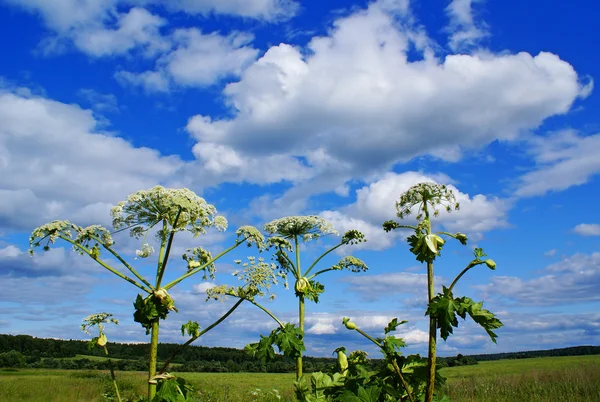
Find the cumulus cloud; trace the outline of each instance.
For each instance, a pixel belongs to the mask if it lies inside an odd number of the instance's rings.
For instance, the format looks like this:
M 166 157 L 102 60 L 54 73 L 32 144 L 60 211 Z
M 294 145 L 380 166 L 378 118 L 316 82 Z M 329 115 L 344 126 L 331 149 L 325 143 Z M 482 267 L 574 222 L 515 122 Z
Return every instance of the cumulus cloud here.
M 562 191 L 574 186 L 585 184 L 600 173 L 600 160 L 597 156 L 600 152 L 600 134 L 584 136 L 572 131 L 561 131 L 545 137 L 539 136 L 532 137 L 528 140 L 529 152 L 533 158 L 536 165 L 534 169 L 520 177 L 517 183 L 516 196 L 525 197 L 540 196 L 552 191 Z
M 532 279 L 525 279 L 513 276 L 494 276 L 489 285 L 474 286 L 481 291 L 486 298 L 499 299 L 520 305 L 549 306 L 599 301 L 600 295 L 597 290 L 600 285 L 600 253 L 587 254 L 576 254 L 548 266 L 542 271 L 543 275 Z
M 20 95 L 9 91 L 1 91 L 0 97 L 0 165 L 3 173 L 0 177 L 0 226 L 28 231 L 41 224 L 54 219 L 81 219 L 80 224 L 107 223 L 109 206 L 126 197 L 129 193 L 156 185 L 172 176 L 183 163 L 178 157 L 163 157 L 159 152 L 146 148 L 136 148 L 126 141 L 97 129 L 97 122 L 90 111 L 42 97 Z
M 355 247 L 381 250 L 390 247 L 401 235 L 400 231 L 385 233 L 382 228 L 382 223 L 390 219 L 396 220 L 396 212 L 395 203 L 402 193 L 406 192 L 410 187 L 420 182 L 426 182 L 444 184 L 453 182 L 452 179 L 442 174 L 428 175 L 418 172 L 406 172 L 401 174 L 387 173 L 381 179 L 361 188 L 356 191 L 356 202 L 345 207 L 338 211 L 325 211 L 321 213 L 322 217 L 332 222 L 340 232 L 354 228 L 364 232 L 368 241 Z M 434 223 L 442 225 L 447 231 L 467 233 L 471 238 L 476 240 L 481 239 L 484 233 L 491 230 L 508 227 L 507 214 L 511 206 L 510 202 L 496 197 L 490 197 L 480 194 L 473 196 L 460 192 L 453 184 L 447 185 L 453 192 L 460 205 L 460 210 L 449 213 L 442 212 L 436 219 Z M 414 218 L 407 220 L 406 224 L 414 224 Z
M 579 235 L 584 236 L 600 236 L 600 224 L 589 224 L 584 223 L 577 225 L 573 230 L 573 232 Z
M 215 120 L 200 114 L 189 121 L 188 130 L 199 143 L 221 149 L 225 154 L 258 158 L 266 154 L 302 158 L 316 176 L 341 172 L 354 177 L 372 174 L 419 155 L 428 155 L 452 161 L 458 160 L 464 151 L 481 147 L 495 140 L 516 140 L 524 131 L 537 127 L 548 116 L 566 113 L 584 88 L 572 66 L 549 52 L 533 56 L 527 53 L 503 54 L 450 55 L 438 60 L 426 41 L 417 41 L 414 26 L 397 24 L 398 11 L 385 7 L 385 2 L 374 2 L 366 9 L 336 20 L 327 36 L 314 37 L 304 50 L 284 43 L 272 47 L 242 73 L 241 81 L 228 84 L 223 92 L 234 116 Z M 422 59 L 409 60 L 407 54 L 415 45 Z

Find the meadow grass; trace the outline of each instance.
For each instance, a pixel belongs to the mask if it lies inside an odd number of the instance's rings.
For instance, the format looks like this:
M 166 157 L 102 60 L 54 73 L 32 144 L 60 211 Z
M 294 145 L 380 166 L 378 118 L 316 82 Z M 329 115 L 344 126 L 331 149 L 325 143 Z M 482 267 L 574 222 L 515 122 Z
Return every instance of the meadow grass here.
M 477 365 L 441 369 L 441 374 L 448 378 L 446 392 L 453 402 L 479 401 L 484 402 L 550 402 L 563 401 L 568 402 L 583 401 L 596 402 L 600 401 L 600 356 L 586 356 L 550 357 L 482 362 Z
M 551 357 L 483 362 L 478 365 L 446 368 L 440 372 L 449 379 L 445 389 L 453 402 L 479 401 L 484 402 L 557 402 L 600 401 L 600 356 L 575 356 L 571 357 Z M 72 370 L 22 369 L 18 370 L 0 370 L 0 401 L 63 402 L 104 402 L 102 394 L 110 390 L 109 373 L 101 371 Z M 190 382 L 198 392 L 196 399 L 201 402 L 261 402 L 292 401 L 294 374 L 244 373 L 174 373 Z M 118 378 L 122 394 L 126 400 L 146 391 L 145 372 L 118 372 Z M 278 399 L 273 389 L 277 390 Z

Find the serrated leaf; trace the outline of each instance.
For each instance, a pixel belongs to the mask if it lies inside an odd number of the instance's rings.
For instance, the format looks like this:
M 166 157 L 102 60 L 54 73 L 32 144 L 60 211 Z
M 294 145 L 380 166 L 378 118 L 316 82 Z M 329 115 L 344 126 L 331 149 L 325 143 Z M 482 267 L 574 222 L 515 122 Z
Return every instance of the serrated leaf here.
M 497 334 L 492 331 L 501 327 L 504 325 L 493 313 L 488 310 L 483 308 L 483 302 L 475 302 L 471 299 L 467 297 L 461 297 L 461 308 L 478 324 L 487 332 L 493 342 L 496 343 Z
M 436 319 L 437 326 L 440 330 L 440 336 L 446 341 L 448 337 L 453 331 L 453 327 L 458 327 L 458 321 L 456 315 L 458 307 L 454 299 L 449 295 L 440 294 L 433 298 L 430 302 L 427 309 L 426 314 Z
M 395 331 L 397 327 L 408 322 L 409 321 L 404 320 L 399 322 L 397 318 L 394 318 L 393 320 L 388 323 L 384 330 L 385 334 L 387 334 L 390 332 Z

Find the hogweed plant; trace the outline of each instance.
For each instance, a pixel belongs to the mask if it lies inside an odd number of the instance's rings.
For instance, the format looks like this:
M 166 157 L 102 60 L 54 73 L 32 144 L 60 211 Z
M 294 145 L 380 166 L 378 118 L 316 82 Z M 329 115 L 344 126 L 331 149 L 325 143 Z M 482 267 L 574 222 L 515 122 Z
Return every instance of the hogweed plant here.
M 491 312 L 482 308 L 482 302 L 477 303 L 467 297 L 457 297 L 453 295 L 454 286 L 465 273 L 476 266 L 485 265 L 492 270 L 496 268 L 495 262 L 490 259 L 483 259 L 486 255 L 481 248 L 476 248 L 474 252 L 474 258 L 456 277 L 449 287 L 442 286 L 442 292 L 436 295 L 434 285 L 434 262 L 440 255 L 445 243 L 444 237 L 456 239 L 462 244 L 466 246 L 468 239 L 464 233 L 433 232 L 431 218 L 438 217 L 440 209 L 444 209 L 448 212 L 459 209 L 459 204 L 456 200 L 452 190 L 445 186 L 431 183 L 419 183 L 411 188 L 400 197 L 396 204 L 397 216 L 401 219 L 407 218 L 411 213 L 416 212 L 417 225 L 402 225 L 394 221 L 387 221 L 382 225 L 386 232 L 397 229 L 409 229 L 414 232 L 407 239 L 411 251 L 418 261 L 427 265 L 427 284 L 428 306 L 425 314 L 429 316 L 427 376 L 425 402 L 432 402 L 434 399 L 436 379 L 436 353 L 437 329 L 445 341 L 452 332 L 453 328 L 458 326 L 457 315 L 465 320 L 467 314 L 478 324 L 484 328 L 494 343 L 497 335 L 492 331 L 504 325 Z
M 128 196 L 126 200 L 118 203 L 111 211 L 115 232 L 129 231 L 130 236 L 137 239 L 146 238 L 151 231 L 156 231 L 156 239 L 158 243 L 158 253 L 155 273 L 152 278 L 147 278 L 114 249 L 115 243 L 109 230 L 99 225 L 94 225 L 83 228 L 67 221 L 54 221 L 36 228 L 30 237 L 31 255 L 36 247 L 41 247 L 46 250 L 59 239 L 71 244 L 76 252 L 91 258 L 104 268 L 139 289 L 142 293 L 138 295 L 134 303 L 134 320 L 142 325 L 151 338 L 150 343 L 148 382 L 148 401 L 154 400 L 158 380 L 172 378 L 165 373 L 155 379 L 160 321 L 166 319 L 169 313 L 178 310 L 168 291 L 185 279 L 202 272 L 205 279 L 214 277 L 216 261 L 242 244 L 255 245 L 261 250 L 265 249 L 264 237 L 255 227 L 243 226 L 236 231 L 237 238 L 231 246 L 215 256 L 202 247 L 190 248 L 182 257 L 187 266 L 186 272 L 167 283 L 163 283 L 175 236 L 179 232 L 189 231 L 195 238 L 206 233 L 208 228 L 215 228 L 221 232 L 227 229 L 227 219 L 217 214 L 216 208 L 188 189 L 170 189 L 158 186 L 147 190 L 139 191 Z M 145 241 L 140 250 L 136 250 L 136 260 L 149 258 L 155 251 L 153 246 Z M 117 268 L 104 258 L 103 253 L 115 258 L 122 267 Z M 192 332 L 193 337 L 205 332 Z M 188 326 L 185 330 L 193 330 L 192 326 Z
M 298 327 L 297 331 L 298 337 L 302 340 L 304 336 L 305 314 L 305 299 L 318 303 L 320 294 L 324 293 L 324 285 L 316 281 L 316 277 L 330 271 L 342 270 L 346 269 L 355 272 L 362 272 L 368 269 L 365 263 L 359 259 L 351 256 L 344 257 L 335 265 L 313 272 L 317 265 L 323 258 L 335 250 L 345 245 L 352 245 L 366 241 L 364 235 L 356 230 L 350 230 L 345 233 L 338 244 L 328 249 L 323 253 L 304 270 L 301 265 L 301 258 L 300 241 L 307 242 L 328 235 L 338 235 L 332 224 L 317 216 L 289 216 L 269 222 L 263 226 L 263 230 L 272 236 L 267 239 L 267 243 L 270 248 L 275 250 L 273 257 L 281 274 L 286 277 L 291 276 L 294 280 L 294 286 L 295 294 L 298 299 Z M 300 380 L 303 374 L 302 355 L 301 350 L 296 359 L 296 380 Z
M 83 319 L 83 324 L 81 324 L 81 330 L 90 336 L 90 329 L 94 327 L 98 327 L 98 336 L 92 338 L 88 345 L 90 350 L 96 347 L 101 347 L 107 357 L 109 369 L 114 390 L 118 401 L 122 401 L 119 390 L 114 370 L 111 359 L 108 357 L 109 353 L 107 347 L 108 340 L 104 330 L 105 324 L 112 323 L 118 326 L 118 320 L 113 318 L 113 315 L 109 313 L 99 313 L 97 314 L 93 314 Z

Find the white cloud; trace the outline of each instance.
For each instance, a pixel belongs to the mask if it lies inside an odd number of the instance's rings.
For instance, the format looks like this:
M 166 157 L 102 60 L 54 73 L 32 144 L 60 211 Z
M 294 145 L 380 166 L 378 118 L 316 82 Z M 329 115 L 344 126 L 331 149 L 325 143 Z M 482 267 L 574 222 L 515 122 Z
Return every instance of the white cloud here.
M 197 28 L 177 29 L 170 37 L 173 49 L 159 58 L 156 64 L 156 70 L 139 73 L 135 73 L 124 71 L 117 73 L 117 77 L 120 81 L 143 86 L 148 92 L 159 91 L 168 91 L 170 82 L 182 86 L 190 86 L 203 87 L 211 85 L 221 79 L 233 76 L 239 76 L 244 68 L 256 59 L 259 51 L 248 45 L 253 38 L 247 34 L 233 33 L 227 36 L 223 36 L 217 33 L 204 34 Z
M 325 334 L 333 334 L 337 332 L 336 328 L 333 324 L 329 323 L 322 323 L 318 322 L 310 327 L 306 332 L 310 334 L 322 335 Z
M 83 52 L 94 57 L 102 57 L 124 54 L 135 48 L 142 48 L 147 55 L 153 55 L 169 48 L 170 44 L 160 35 L 159 28 L 166 24 L 166 20 L 153 14 L 142 8 L 131 8 L 127 13 L 119 14 L 114 23 L 114 28 L 101 25 L 82 26 L 71 33 L 72 39 L 76 47 Z
M 201 282 L 203 283 L 196 284 L 192 286 L 193 292 L 197 294 L 205 294 L 207 290 L 208 290 L 215 287 L 217 285 L 216 284 L 209 282 Z
M 482 0 L 452 0 L 446 9 L 446 12 L 450 20 L 450 23 L 447 29 L 451 34 L 449 40 L 449 46 L 453 51 L 457 51 L 475 46 L 479 40 L 489 35 L 486 24 L 485 23 L 476 21 L 474 14 L 473 7 L 474 3 L 482 2 Z
M 466 150 L 479 148 L 495 140 L 515 140 L 525 131 L 537 127 L 548 116 L 566 113 L 583 89 L 572 66 L 550 53 L 540 53 L 536 57 L 526 53 L 506 54 L 449 55 L 443 60 L 436 59 L 424 40 L 417 42 L 414 27 L 396 24 L 396 14 L 377 1 L 368 8 L 337 20 L 328 36 L 314 37 L 306 49 L 299 49 L 283 43 L 270 49 L 243 72 L 240 81 L 228 85 L 223 92 L 235 115 L 231 118 L 215 119 L 199 115 L 189 121 L 188 130 L 199 143 L 226 149 L 229 154 L 258 158 L 264 154 L 303 157 L 315 176 L 330 176 L 333 171 L 342 178 L 335 183 L 335 188 L 342 186 L 349 177 L 364 177 L 420 155 L 432 155 L 454 161 Z M 414 44 L 421 53 L 423 60 L 409 61 L 407 55 Z
M 573 230 L 573 232 L 579 235 L 584 236 L 600 236 L 600 224 L 589 224 L 584 223 L 577 225 Z
M 414 328 L 407 331 L 402 331 L 397 334 L 397 337 L 402 338 L 406 342 L 407 346 L 411 346 L 415 344 L 428 343 L 428 333 L 424 331 L 417 328 Z
M 110 217 L 106 213 L 109 205 L 121 200 L 131 192 L 150 187 L 166 180 L 174 174 L 183 164 L 178 157 L 163 157 L 157 151 L 146 148 L 135 148 L 125 140 L 96 130 L 97 122 L 90 111 L 42 97 L 24 96 L 11 92 L 0 92 L 0 162 L 3 173 L 0 177 L 0 225 L 6 228 L 31 229 L 50 220 L 78 217 L 91 220 L 79 224 L 103 222 Z
M 600 152 L 600 134 L 582 136 L 571 131 L 563 131 L 551 134 L 547 137 L 535 136 L 528 140 L 530 147 L 529 153 L 533 156 L 536 163 L 536 168 L 519 178 L 518 187 L 515 193 L 517 197 L 529 197 L 543 195 L 551 191 L 559 191 L 587 183 L 600 172 L 600 158 L 597 157 Z
M 529 280 L 513 276 L 497 276 L 493 277 L 490 284 L 482 286 L 474 286 L 481 291 L 485 298 L 498 298 L 523 305 L 549 306 L 576 303 L 592 302 L 600 300 L 600 294 L 597 290 L 600 285 L 600 253 L 594 253 L 589 255 L 577 254 L 550 265 L 543 270 L 544 275 Z
M 418 172 L 406 172 L 401 174 L 387 173 L 381 179 L 361 188 L 356 191 L 356 202 L 338 211 L 324 211 L 320 215 L 333 223 L 340 232 L 354 228 L 361 231 L 365 234 L 368 241 L 355 247 L 379 250 L 390 247 L 400 236 L 400 232 L 385 233 L 382 228 L 382 223 L 390 219 L 397 220 L 395 204 L 402 194 L 412 186 L 420 182 L 428 182 L 444 184 L 453 183 L 452 179 L 442 174 L 428 175 Z M 511 205 L 508 201 L 494 197 L 490 197 L 480 194 L 472 196 L 461 192 L 453 185 L 449 184 L 457 200 L 460 204 L 460 210 L 449 213 L 442 211 L 433 223 L 442 225 L 448 231 L 465 233 L 475 240 L 481 239 L 484 232 L 509 226 L 506 217 Z M 406 224 L 414 224 L 414 217 L 406 221 Z

